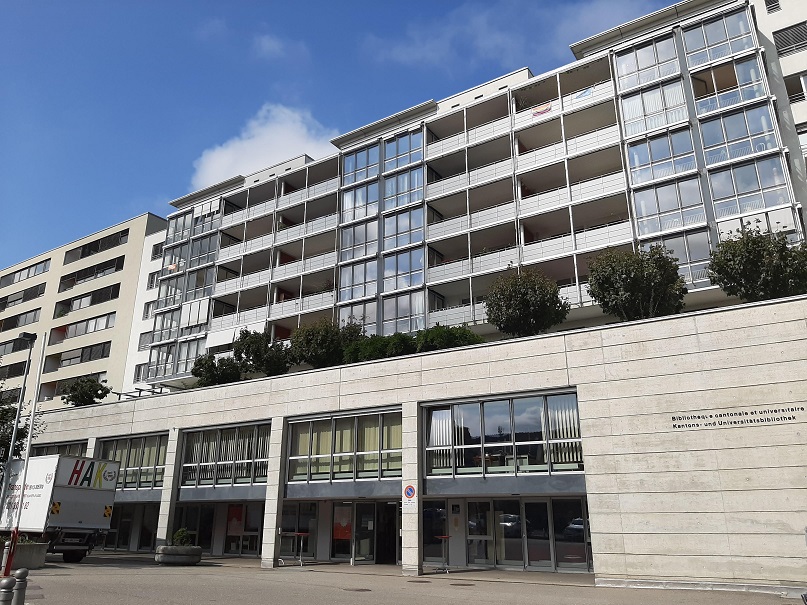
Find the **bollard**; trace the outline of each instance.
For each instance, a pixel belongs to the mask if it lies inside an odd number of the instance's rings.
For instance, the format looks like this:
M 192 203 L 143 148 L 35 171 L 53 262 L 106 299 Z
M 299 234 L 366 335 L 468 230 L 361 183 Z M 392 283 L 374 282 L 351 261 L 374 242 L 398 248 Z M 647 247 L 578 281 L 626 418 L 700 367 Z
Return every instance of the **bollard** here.
M 17 580 L 13 577 L 4 577 L 0 582 L 0 604 L 10 604 L 13 598 L 13 590 Z
M 5 569 L 6 563 L 7 560 L 10 552 L 11 542 L 7 540 L 4 544 L 4 549 L 2 559 L 2 566 L 0 569 Z
M 13 596 L 11 601 L 11 605 L 25 605 L 26 590 L 28 581 L 27 577 L 29 574 L 29 570 L 25 568 L 20 568 L 14 572 L 13 577 L 17 580 L 13 589 Z

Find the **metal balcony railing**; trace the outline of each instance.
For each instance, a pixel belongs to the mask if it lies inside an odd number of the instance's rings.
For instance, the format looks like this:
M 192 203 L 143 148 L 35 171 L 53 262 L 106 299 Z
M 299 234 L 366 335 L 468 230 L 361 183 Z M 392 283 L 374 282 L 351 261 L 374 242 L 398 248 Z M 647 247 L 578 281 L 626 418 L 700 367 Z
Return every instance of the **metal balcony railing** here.
M 566 144 L 569 155 L 574 155 L 615 144 L 619 142 L 620 136 L 618 124 L 614 124 L 609 126 L 589 132 L 567 140 Z
M 525 127 L 557 116 L 561 111 L 561 103 L 559 97 L 522 111 L 515 114 L 513 121 L 513 125 L 515 129 Z
M 520 215 L 526 215 L 549 209 L 555 208 L 561 205 L 568 204 L 570 200 L 567 188 L 563 187 L 543 192 L 521 199 L 520 204 Z
M 626 186 L 624 173 L 620 171 L 614 173 L 575 183 L 571 185 L 570 189 L 572 201 L 580 201 L 586 199 L 591 199 L 617 192 L 626 190 Z
M 517 171 L 519 172 L 550 164 L 558 160 L 563 158 L 566 152 L 563 141 L 529 151 L 522 154 L 517 157 Z
M 490 138 L 506 133 L 509 133 L 511 121 L 509 115 L 482 125 L 469 129 L 467 135 L 467 140 L 469 145 Z

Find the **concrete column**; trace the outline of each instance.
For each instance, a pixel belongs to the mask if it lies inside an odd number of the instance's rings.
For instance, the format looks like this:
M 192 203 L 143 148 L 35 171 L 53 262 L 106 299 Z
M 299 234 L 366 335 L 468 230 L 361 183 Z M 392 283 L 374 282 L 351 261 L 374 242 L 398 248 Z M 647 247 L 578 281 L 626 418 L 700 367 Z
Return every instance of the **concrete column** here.
M 402 526 L 401 536 L 402 554 L 402 575 L 413 576 L 421 575 L 423 571 L 422 564 L 422 548 L 420 532 L 422 508 L 421 496 L 422 492 L 422 483 L 421 460 L 418 435 L 419 420 L 418 415 L 419 407 L 416 401 L 403 404 L 402 410 L 402 440 L 403 444 L 402 457 Z M 416 494 L 414 498 L 405 498 L 403 492 L 408 485 L 415 488 Z
M 95 457 L 96 448 L 98 444 L 98 439 L 95 437 L 89 437 L 87 441 L 86 457 L 91 458 Z M 99 452 L 100 455 L 100 449 Z
M 171 536 L 176 503 L 174 496 L 178 489 L 181 478 L 181 451 L 182 447 L 180 430 L 172 427 L 169 431 L 166 449 L 165 471 L 160 501 L 160 507 L 157 527 L 156 546 L 166 545 Z
M 261 554 L 261 568 L 270 569 L 276 567 L 280 543 L 278 532 L 282 522 L 282 503 L 284 491 L 283 476 L 284 478 L 283 467 L 285 459 L 284 450 L 284 417 L 276 417 L 272 419 L 269 446 L 269 454 L 262 543 Z

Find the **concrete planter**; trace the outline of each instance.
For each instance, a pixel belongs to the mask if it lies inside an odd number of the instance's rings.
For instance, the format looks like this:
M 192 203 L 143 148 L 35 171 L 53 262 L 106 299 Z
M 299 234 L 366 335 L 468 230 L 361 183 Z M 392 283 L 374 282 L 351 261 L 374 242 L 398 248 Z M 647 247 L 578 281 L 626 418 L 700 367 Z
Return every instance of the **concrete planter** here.
M 47 543 L 17 543 L 13 561 L 13 569 L 27 568 L 30 569 L 39 569 L 44 567 L 48 545 Z
M 158 564 L 167 565 L 196 565 L 201 561 L 202 551 L 202 547 L 198 546 L 160 546 L 156 548 L 155 560 Z

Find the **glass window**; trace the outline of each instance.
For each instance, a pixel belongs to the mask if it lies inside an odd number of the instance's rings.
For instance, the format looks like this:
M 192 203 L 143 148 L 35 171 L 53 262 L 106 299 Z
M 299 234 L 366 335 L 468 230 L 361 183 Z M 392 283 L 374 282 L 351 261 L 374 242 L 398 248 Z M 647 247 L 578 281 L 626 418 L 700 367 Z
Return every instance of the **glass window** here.
M 423 200 L 423 168 L 420 167 L 384 178 L 384 194 L 383 209 L 388 210 L 414 203 L 419 202 Z
M 628 145 L 628 154 L 633 184 L 639 184 L 650 180 L 667 177 L 677 173 L 685 172 L 695 168 L 695 162 L 690 132 L 688 128 L 650 138 L 647 142 L 641 141 Z
M 678 73 L 675 45 L 671 35 L 618 54 L 616 58 L 616 68 L 620 90 L 624 90 L 641 84 L 645 84 L 657 79 L 673 74 Z
M 350 190 L 343 192 L 342 217 L 342 222 L 348 222 L 362 218 L 376 215 L 378 211 L 379 187 L 377 182 L 373 182 L 366 185 Z
M 387 335 L 399 332 L 412 332 L 423 329 L 425 325 L 424 295 L 422 290 L 385 298 L 382 303 L 383 321 L 383 334 Z
M 684 39 L 687 52 L 687 62 L 690 68 L 711 61 L 715 61 L 728 56 L 733 53 L 737 53 L 753 47 L 753 40 L 751 36 L 746 12 L 744 8 L 743 10 L 697 25 L 684 31 Z
M 345 155 L 343 159 L 343 185 L 349 185 L 353 183 L 377 176 L 379 172 L 379 148 L 377 144 L 373 146 Z
M 369 261 L 340 267 L 339 301 L 343 301 L 375 295 L 377 291 L 377 261 L 375 258 Z
M 384 164 L 384 172 L 392 170 L 422 159 L 422 131 L 417 131 L 400 135 L 396 138 L 385 141 L 384 148 L 385 161 Z
M 410 250 L 389 256 L 384 257 L 384 291 L 386 292 L 409 287 L 423 284 L 423 272 L 424 252 L 421 247 Z

